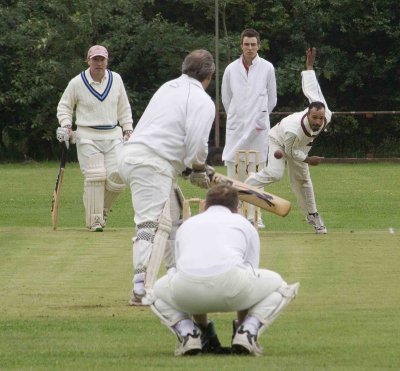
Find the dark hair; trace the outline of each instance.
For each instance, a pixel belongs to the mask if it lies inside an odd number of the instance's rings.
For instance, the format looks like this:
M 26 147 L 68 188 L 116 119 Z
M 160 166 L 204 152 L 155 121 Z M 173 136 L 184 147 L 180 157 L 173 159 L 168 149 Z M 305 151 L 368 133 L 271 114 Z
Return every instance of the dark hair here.
M 257 39 L 258 44 L 260 44 L 260 35 L 256 30 L 252 29 L 245 29 L 241 34 L 241 44 L 242 46 L 244 37 L 256 37 Z
M 213 57 L 209 51 L 203 49 L 195 50 L 186 56 L 183 62 L 182 67 L 182 73 L 196 79 L 201 82 L 206 79 L 215 72 L 215 66 Z
M 317 111 L 323 109 L 325 109 L 325 105 L 324 103 L 319 101 L 314 101 L 316 102 L 311 102 L 308 107 L 308 112 L 310 112 L 312 108 L 316 108 Z
M 239 202 L 239 198 L 237 190 L 231 186 L 226 184 L 220 184 L 213 187 L 207 192 L 206 199 L 206 207 L 218 205 L 227 207 L 231 212 L 236 212 L 238 207 Z

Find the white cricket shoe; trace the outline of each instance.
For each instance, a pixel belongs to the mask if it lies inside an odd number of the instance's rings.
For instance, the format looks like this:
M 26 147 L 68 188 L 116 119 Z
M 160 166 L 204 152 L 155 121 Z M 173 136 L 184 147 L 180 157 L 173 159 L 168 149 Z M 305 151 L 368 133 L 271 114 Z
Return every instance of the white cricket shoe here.
M 93 232 L 103 232 L 103 226 L 99 223 L 95 223 L 90 227 L 90 231 Z
M 243 324 L 237 329 L 233 338 L 232 345 L 232 354 L 250 354 L 256 356 L 262 355 L 263 351 L 262 347 L 258 344 L 257 339 L 257 334 L 251 334 L 248 330 L 244 330 Z
M 188 355 L 195 355 L 201 353 L 202 351 L 201 333 L 199 328 L 194 324 L 194 329 L 192 333 L 188 333 L 186 336 L 182 336 L 179 331 L 175 330 L 177 337 L 177 341 L 175 349 L 175 356 Z
M 100 217 L 96 215 L 92 221 L 92 223 L 89 229 L 92 232 L 103 232 L 103 227 L 102 222 L 103 222 Z
M 128 305 L 133 306 L 145 306 L 148 304 L 143 303 L 142 299 L 143 299 L 144 296 L 140 296 L 132 292 L 131 296 L 128 302 Z
M 140 280 L 142 279 L 142 274 L 136 274 L 134 280 L 135 280 L 134 284 L 134 288 L 132 289 L 131 296 L 129 300 L 128 304 L 132 306 L 140 306 L 151 305 L 144 302 L 143 301 L 144 296 L 145 298 L 146 292 L 144 288 L 144 281 Z
M 259 218 L 257 222 L 258 229 L 265 229 L 266 227 L 261 218 Z
M 262 347 L 257 342 L 261 335 L 276 319 L 293 299 L 297 296 L 300 284 L 297 282 L 283 287 L 282 287 L 277 291 L 282 295 L 282 299 L 273 312 L 266 318 L 264 320 L 260 328 L 258 329 L 257 334 L 253 334 L 249 331 L 244 329 L 243 325 L 239 326 L 233 338 L 232 345 L 232 353 L 237 354 L 250 354 L 256 356 L 262 355 L 263 351 Z M 235 328 L 235 321 L 234 323 L 234 330 Z
M 308 214 L 306 217 L 306 219 L 307 223 L 313 226 L 314 226 L 316 235 L 317 234 L 326 234 L 327 232 L 327 228 L 326 228 L 322 219 L 318 213 L 318 212 L 314 214 Z

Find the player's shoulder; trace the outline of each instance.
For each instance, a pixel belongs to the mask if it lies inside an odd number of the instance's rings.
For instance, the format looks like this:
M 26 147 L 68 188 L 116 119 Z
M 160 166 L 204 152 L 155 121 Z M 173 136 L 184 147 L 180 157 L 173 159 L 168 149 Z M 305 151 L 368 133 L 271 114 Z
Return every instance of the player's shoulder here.
M 264 68 L 273 69 L 274 69 L 274 65 L 271 63 L 273 62 L 271 62 L 266 59 L 262 57 L 257 57 L 259 58 L 259 62 Z
M 236 59 L 229 63 L 225 69 L 225 71 L 227 71 L 237 68 L 239 68 L 241 64 L 241 57 L 242 59 L 241 55 L 240 57 Z
M 112 70 L 108 70 L 110 74 L 111 72 L 113 79 L 121 80 L 122 82 L 122 78 L 120 74 L 119 73 Z

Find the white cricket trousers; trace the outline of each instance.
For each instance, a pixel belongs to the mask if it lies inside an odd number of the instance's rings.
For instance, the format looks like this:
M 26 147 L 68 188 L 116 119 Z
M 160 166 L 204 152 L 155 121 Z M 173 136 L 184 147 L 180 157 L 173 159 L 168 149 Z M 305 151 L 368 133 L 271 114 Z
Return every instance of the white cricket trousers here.
M 84 175 L 86 170 L 88 161 L 90 157 L 101 152 L 104 156 L 104 166 L 107 172 L 107 176 L 113 172 L 117 171 L 119 155 L 123 145 L 122 143 L 122 139 L 101 140 L 77 139 L 76 148 L 77 146 L 77 154 L 80 167 L 81 170 Z
M 138 226 L 145 224 L 153 223 L 153 226 L 149 226 L 142 228 L 142 232 L 150 234 L 147 240 L 143 239 L 139 239 L 133 243 L 133 254 L 134 270 L 135 274 L 145 273 L 152 250 L 154 235 L 157 228 L 159 218 L 161 214 L 167 199 L 171 197 L 171 217 L 173 225 L 173 231 L 170 236 L 170 240 L 166 249 L 165 262 L 168 267 L 174 265 L 174 260 L 172 247 L 174 243 L 174 234 L 179 222 L 180 210 L 176 195 L 174 195 L 174 188 L 176 185 L 176 180 L 177 172 L 170 162 L 162 158 L 153 152 L 149 147 L 139 144 L 135 144 L 125 143 L 121 151 L 121 155 L 118 168 L 119 173 L 124 182 L 130 186 L 133 206 L 134 210 L 134 220 L 139 234 Z
M 282 296 L 277 290 L 287 284 L 277 272 L 264 269 L 258 269 L 254 270 L 250 267 L 234 267 L 228 271 L 221 274 L 207 277 L 193 276 L 180 272 L 163 276 L 155 283 L 154 292 L 157 299 L 154 304 L 158 311 L 173 324 L 190 315 L 203 314 L 215 312 L 227 312 L 249 310 L 249 314 L 255 317 L 262 322 L 276 307 L 280 303 Z

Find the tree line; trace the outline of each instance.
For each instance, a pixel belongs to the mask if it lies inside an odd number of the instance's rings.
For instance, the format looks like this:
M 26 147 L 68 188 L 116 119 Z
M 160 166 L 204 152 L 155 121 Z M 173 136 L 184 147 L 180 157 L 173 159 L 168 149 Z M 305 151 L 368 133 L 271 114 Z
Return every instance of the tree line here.
M 239 44 L 241 31 L 245 28 L 254 28 L 261 33 L 262 47 L 259 54 L 273 63 L 276 69 L 278 89 L 278 104 L 274 111 L 295 112 L 306 105 L 301 92 L 300 72 L 304 67 L 305 49 L 310 46 L 317 46 L 318 54 L 316 72 L 330 109 L 335 112 L 385 112 L 400 111 L 400 8 L 395 0 L 162 0 L 116 0 L 112 1 L 80 0 L 51 0 L 44 2 L 2 0 L 0 6 L 0 160 L 5 161 L 18 161 L 28 157 L 37 160 L 51 160 L 58 157 L 59 145 L 55 138 L 57 104 L 70 79 L 87 67 L 85 59 L 87 50 L 92 44 L 102 44 L 108 48 L 110 55 L 109 67 L 122 75 L 135 119 L 138 120 L 151 96 L 162 83 L 179 75 L 183 58 L 189 51 L 199 48 L 209 49 L 215 56 L 215 14 L 218 13 L 218 34 L 219 75 L 222 76 L 225 66 L 241 54 Z M 334 115 L 330 129 L 318 140 L 314 150 L 327 157 L 355 156 L 364 157 L 367 153 L 387 157 L 400 156 L 400 114 Z M 215 80 L 208 91 L 215 101 Z M 272 124 L 280 120 L 279 115 L 272 115 Z M 221 138 L 223 143 L 223 114 L 221 114 Z

